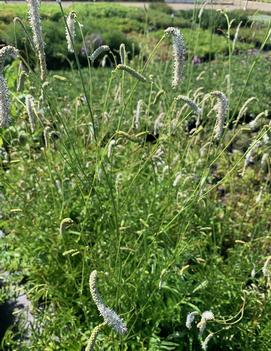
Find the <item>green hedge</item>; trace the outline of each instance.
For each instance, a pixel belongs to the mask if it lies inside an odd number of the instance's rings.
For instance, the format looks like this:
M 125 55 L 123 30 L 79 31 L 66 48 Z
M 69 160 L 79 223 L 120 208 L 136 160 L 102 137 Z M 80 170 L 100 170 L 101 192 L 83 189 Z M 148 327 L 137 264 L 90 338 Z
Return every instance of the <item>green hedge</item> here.
M 135 54 L 139 54 L 139 46 L 137 42 L 128 38 L 125 33 L 134 30 L 143 31 L 143 26 L 139 20 L 127 18 L 127 12 L 125 7 L 117 6 L 118 7 L 104 5 L 92 7 L 79 5 L 75 7 L 77 14 L 78 21 L 83 24 L 83 33 L 85 38 L 89 38 L 92 35 L 98 35 L 101 39 L 101 44 L 108 44 L 113 52 L 118 51 L 120 43 L 125 43 L 127 51 Z M 67 59 L 74 61 L 74 55 L 68 53 L 65 32 L 64 22 L 59 7 L 47 5 L 41 8 L 42 21 L 44 40 L 46 44 L 45 49 L 48 69 L 57 69 L 70 66 Z M 7 11 L 0 15 L 6 20 L 0 24 L 0 42 L 6 44 L 14 45 L 21 50 L 21 54 L 31 63 L 33 63 L 35 54 L 27 38 L 31 36 L 31 31 L 27 19 L 27 8 L 24 6 L 13 7 L 9 5 Z M 87 62 L 82 38 L 78 24 L 76 27 L 76 36 L 75 43 L 76 51 L 82 64 L 87 66 Z M 13 19 L 17 16 L 21 18 L 27 30 L 27 35 L 18 21 L 14 27 Z M 135 9 L 132 13 L 137 14 L 137 9 Z M 90 48 L 89 55 L 93 49 Z
M 102 4 L 92 3 L 90 4 L 77 4 L 64 9 L 66 14 L 72 10 L 76 12 L 78 21 L 83 25 L 84 36 L 90 41 L 93 35 L 101 37 L 100 43 L 109 45 L 112 51 L 116 53 L 121 42 L 125 43 L 128 53 L 138 54 L 141 43 L 138 33 L 155 32 L 160 36 L 163 30 L 169 26 L 181 28 L 183 32 L 189 31 L 198 32 L 200 27 L 201 32 L 198 38 L 193 39 L 192 46 L 189 50 L 200 57 L 209 59 L 214 57 L 218 53 L 227 53 L 228 47 L 226 38 L 215 36 L 215 34 L 225 34 L 228 26 L 225 15 L 219 12 L 210 10 L 204 10 L 199 20 L 197 11 L 192 10 L 184 11 L 175 11 L 172 17 L 172 10 L 167 4 L 161 3 L 151 4 L 147 12 L 141 8 L 124 6 L 117 4 Z M 55 4 L 42 4 L 41 13 L 44 37 L 47 44 L 45 48 L 49 69 L 58 69 L 69 66 L 68 60 L 74 61 L 74 55 L 68 53 L 66 44 L 64 22 L 59 7 Z M 0 15 L 0 43 L 16 45 L 30 62 L 34 62 L 34 53 L 23 30 L 18 23 L 14 31 L 13 19 L 17 16 L 21 18 L 31 37 L 31 31 L 28 24 L 27 16 L 27 5 L 6 5 Z M 237 43 L 237 50 L 241 50 L 260 46 L 264 38 L 265 25 L 261 23 L 260 28 L 251 28 L 250 12 L 238 11 L 228 12 L 229 20 L 233 20 L 231 34 L 233 38 L 238 23 L 242 22 L 238 38 L 244 43 Z M 87 61 L 84 53 L 81 35 L 77 25 L 75 45 L 82 65 L 86 65 Z M 194 48 L 196 44 L 199 49 L 195 52 Z M 190 34 L 186 42 L 190 43 Z
M 92 4 L 83 5 L 77 4 L 64 9 L 66 13 L 73 10 L 76 12 L 78 21 L 83 25 L 83 32 L 85 37 L 89 38 L 92 34 L 100 36 L 103 44 L 109 45 L 112 51 L 115 52 L 119 49 L 119 45 L 124 42 L 129 53 L 139 54 L 139 45 L 135 40 L 131 40 L 127 34 L 134 32 L 143 33 L 146 28 L 146 22 L 148 30 L 154 31 L 172 25 L 172 18 L 166 5 L 153 6 L 149 9 L 147 17 L 143 8 L 127 7 L 115 4 Z M 47 64 L 49 69 L 58 69 L 69 65 L 67 58 L 74 62 L 74 56 L 68 53 L 66 44 L 64 23 L 59 6 L 48 4 L 42 4 L 41 9 L 41 14 L 45 43 L 47 43 L 45 50 L 47 58 Z M 0 15 L 0 43 L 15 45 L 20 49 L 23 56 L 30 60 L 30 62 L 34 62 L 34 50 L 32 50 L 26 34 L 17 21 L 15 28 L 13 22 L 14 17 L 20 17 L 28 31 L 28 35 L 31 36 L 31 30 L 28 24 L 27 6 L 23 4 L 21 5 L 5 5 L 4 10 Z M 83 65 L 87 65 L 87 61 L 83 51 L 83 41 L 78 27 L 76 33 L 76 50 Z M 189 22 L 180 18 L 174 21 L 174 25 L 180 26 L 189 26 Z
M 199 19 L 199 10 L 181 10 L 176 12 L 176 15 L 185 19 L 189 19 L 189 20 L 193 19 L 193 21 L 200 24 L 201 28 L 206 29 L 210 29 L 215 32 L 228 29 L 228 25 L 226 17 L 222 12 L 214 11 L 215 10 L 204 9 Z M 231 27 L 236 28 L 240 22 L 242 22 L 241 26 L 243 27 L 251 24 L 252 20 L 249 18 L 250 12 L 247 13 L 241 10 L 234 11 L 226 12 L 230 22 L 233 21 Z

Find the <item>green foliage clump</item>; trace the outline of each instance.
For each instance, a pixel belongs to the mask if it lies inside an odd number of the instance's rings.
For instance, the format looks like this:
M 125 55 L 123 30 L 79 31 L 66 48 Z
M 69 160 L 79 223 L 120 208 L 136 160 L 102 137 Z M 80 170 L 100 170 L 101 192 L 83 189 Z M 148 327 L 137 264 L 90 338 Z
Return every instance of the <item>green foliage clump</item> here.
M 173 12 L 172 8 L 167 4 L 164 2 L 154 2 L 149 5 L 149 9 L 152 10 L 156 10 L 160 12 L 163 12 L 168 14 L 172 14 Z
M 199 14 L 200 10 L 195 11 L 193 10 L 181 11 L 177 12 L 178 16 L 186 18 L 186 19 L 193 18 L 196 23 L 200 23 L 200 26 L 204 29 L 210 29 L 215 32 L 223 31 L 228 28 L 228 23 L 225 15 L 223 12 L 210 10 L 205 8 L 201 15 L 199 19 Z M 242 27 L 245 26 L 249 26 L 252 22 L 248 14 L 243 11 L 231 11 L 227 13 L 230 22 L 233 21 L 232 24 L 233 27 L 237 27 L 240 22 Z

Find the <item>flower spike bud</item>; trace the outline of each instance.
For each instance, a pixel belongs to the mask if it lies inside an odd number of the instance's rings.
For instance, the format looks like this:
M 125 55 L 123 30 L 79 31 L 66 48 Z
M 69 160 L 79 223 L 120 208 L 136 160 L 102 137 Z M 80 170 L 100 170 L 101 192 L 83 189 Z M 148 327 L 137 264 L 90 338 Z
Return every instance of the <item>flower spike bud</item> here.
M 186 327 L 189 329 L 193 328 L 192 327 L 192 323 L 193 323 L 196 316 L 200 314 L 198 313 L 200 312 L 195 311 L 191 312 L 187 315 L 186 322 Z
M 17 92 L 23 91 L 24 87 L 25 80 L 28 75 L 28 72 L 25 66 L 22 62 L 20 62 L 19 71 L 19 76 L 17 82 Z
M 0 128 L 6 128 L 9 126 L 10 122 L 9 112 L 10 108 L 9 92 L 8 89 L 7 84 L 2 74 L 0 74 Z
M 211 339 L 214 335 L 214 333 L 210 333 L 204 340 L 204 341 L 201 342 L 201 346 L 203 351 L 207 351 L 208 344 Z
M 170 34 L 172 37 L 173 50 L 174 66 L 173 74 L 172 87 L 176 88 L 183 78 L 183 69 L 185 58 L 185 45 L 183 36 L 180 31 L 180 30 L 174 27 L 170 27 L 165 30 L 165 34 Z
M 134 118 L 133 123 L 133 127 L 137 130 L 141 129 L 140 128 L 140 122 L 143 109 L 143 106 L 144 102 L 141 98 L 140 100 L 138 100 L 136 109 Z
M 39 11 L 40 7 L 40 1 L 38 0 L 27 0 L 27 1 L 29 8 L 29 18 L 31 29 L 32 27 L 33 39 L 34 45 L 37 52 L 40 66 L 40 71 L 41 79 L 43 82 L 46 78 L 46 74 L 47 72 L 44 47 L 45 46 L 42 35 L 42 31 L 40 15 Z
M 3 72 L 4 66 L 6 59 L 10 57 L 15 58 L 18 56 L 18 51 L 15 47 L 8 45 L 9 46 L 4 46 L 0 51 L 0 75 Z
M 209 311 L 204 311 L 201 316 L 201 320 L 200 321 L 197 325 L 197 326 L 199 329 L 199 334 L 201 337 L 206 327 L 207 323 L 207 321 L 214 320 L 214 316 L 213 312 Z
M 126 65 L 122 64 L 118 64 L 116 68 L 116 70 L 121 70 L 125 71 L 135 78 L 139 80 L 139 81 L 146 82 L 148 81 L 146 77 L 143 76 L 143 75 L 132 68 Z
M 181 100 L 185 102 L 194 112 L 196 114 L 200 116 L 202 113 L 202 109 L 198 107 L 198 105 L 192 100 L 186 96 L 180 95 L 175 98 L 176 102 L 177 101 Z
M 106 324 L 105 322 L 100 324 L 94 328 L 88 341 L 88 343 L 85 349 L 85 351 L 94 351 L 95 344 L 97 339 L 98 335 L 103 328 L 104 328 Z
M 216 124 L 214 130 L 214 139 L 216 140 L 220 140 L 221 136 L 222 136 L 223 132 L 225 117 L 226 114 L 228 109 L 228 100 L 227 98 L 222 92 L 218 91 L 214 91 L 209 94 L 210 96 L 214 96 L 218 98 L 218 101 L 215 107 L 217 114 Z
M 123 43 L 121 43 L 119 50 L 120 57 L 121 61 L 121 64 L 126 64 L 126 57 L 127 57 L 125 44 Z
M 241 107 L 237 117 L 235 121 L 234 120 L 234 124 L 236 127 L 239 123 L 242 117 L 247 113 L 248 105 L 252 102 L 258 99 L 255 97 L 250 97 L 249 99 L 245 101 L 245 102 Z
M 66 33 L 66 39 L 67 43 L 68 51 L 72 53 L 74 52 L 73 44 L 75 36 L 75 23 L 76 13 L 73 11 L 69 13 L 67 19 L 67 28 L 65 29 Z
M 5 78 L 4 80 L 3 72 L 5 61 L 8 57 L 13 57 L 15 58 L 18 54 L 18 50 L 12 46 L 4 46 L 0 51 L 0 128 L 4 128 L 8 127 L 10 123 L 10 119 L 9 115 L 10 107 L 9 93 L 7 85 Z
M 159 131 L 162 126 L 162 122 L 166 114 L 164 113 L 166 112 L 161 112 L 156 119 L 154 123 L 154 135 L 158 135 L 159 133 Z
M 32 133 L 34 133 L 35 129 L 35 124 L 36 114 L 35 107 L 35 103 L 34 99 L 32 95 L 27 95 L 25 101 L 27 114 L 29 119 L 30 127 Z
M 152 105 L 156 105 L 160 100 L 161 96 L 166 92 L 163 90 L 159 90 L 154 99 L 152 103 Z
M 262 266 L 262 270 L 263 276 L 267 278 L 271 276 L 270 269 L 269 271 L 269 267 L 271 260 L 271 256 L 269 256 L 266 260 L 263 267 Z
M 127 328 L 122 319 L 118 316 L 114 310 L 112 310 L 105 305 L 101 297 L 100 296 L 96 286 L 97 278 L 97 272 L 95 269 L 90 275 L 89 280 L 89 284 L 90 292 L 95 303 L 100 313 L 100 314 L 103 318 L 105 323 L 110 326 L 118 333 L 122 335 L 123 334 L 127 332 Z
M 90 59 L 92 62 L 92 63 L 102 54 L 106 52 L 110 51 L 110 50 L 109 46 L 105 45 L 101 45 L 103 46 L 98 47 L 92 54 L 90 57 Z

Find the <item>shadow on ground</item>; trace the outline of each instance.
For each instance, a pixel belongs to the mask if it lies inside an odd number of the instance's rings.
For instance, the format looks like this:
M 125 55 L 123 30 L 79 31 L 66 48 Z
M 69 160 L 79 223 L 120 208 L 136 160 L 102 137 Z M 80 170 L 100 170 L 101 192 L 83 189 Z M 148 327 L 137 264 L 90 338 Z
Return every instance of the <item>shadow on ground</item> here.
M 15 319 L 13 315 L 13 312 L 16 306 L 16 301 L 12 302 L 13 301 L 7 301 L 3 303 L 0 303 L 0 350 L 5 350 L 1 348 L 1 345 L 4 337 L 7 330 L 15 324 Z M 0 289 L 4 288 L 3 287 L 3 284 L 0 280 Z

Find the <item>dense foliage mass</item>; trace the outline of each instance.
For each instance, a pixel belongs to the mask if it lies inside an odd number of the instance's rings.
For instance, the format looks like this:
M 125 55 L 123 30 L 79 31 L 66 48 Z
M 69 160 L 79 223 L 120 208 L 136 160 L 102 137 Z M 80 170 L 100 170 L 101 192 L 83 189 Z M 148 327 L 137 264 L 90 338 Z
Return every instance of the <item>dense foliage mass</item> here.
M 241 12 L 226 14 L 207 10 L 174 13 L 164 5 L 154 5 L 148 10 L 109 5 L 92 4 L 88 6 L 78 5 L 64 10 L 76 12 L 73 54 L 68 52 L 64 17 L 59 7 L 43 5 L 41 14 L 48 74 L 45 81 L 41 81 L 31 32 L 27 20 L 27 8 L 7 6 L 0 22 L 0 38 L 3 43 L 14 45 L 20 50 L 19 58 L 10 60 L 0 74 L 6 80 L 10 95 L 10 113 L 12 120 L 7 127 L 0 129 L 0 186 L 1 270 L 9 273 L 0 291 L 0 302 L 15 297 L 24 291 L 32 304 L 33 324 L 25 323 L 22 317 L 5 334 L 0 347 L 4 350 L 80 351 L 86 348 L 93 330 L 99 331 L 96 343 L 96 350 L 211 350 L 269 351 L 271 342 L 270 193 L 270 62 L 270 26 L 249 14 Z M 168 26 L 175 26 L 166 32 L 178 36 L 177 26 L 183 35 L 186 51 L 182 82 L 173 90 L 171 85 L 172 69 L 171 36 L 163 32 Z M 89 57 L 101 44 L 110 48 L 103 47 L 93 63 Z

